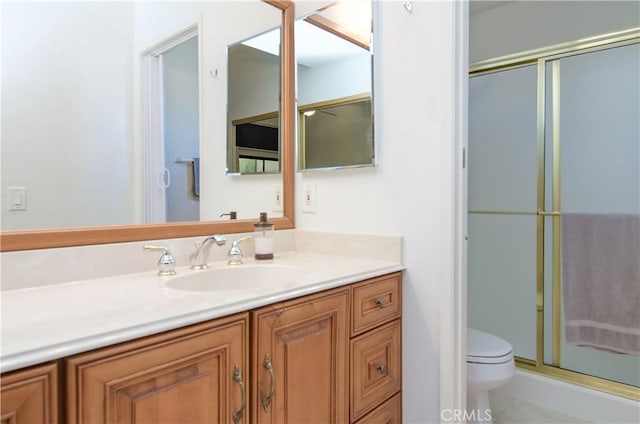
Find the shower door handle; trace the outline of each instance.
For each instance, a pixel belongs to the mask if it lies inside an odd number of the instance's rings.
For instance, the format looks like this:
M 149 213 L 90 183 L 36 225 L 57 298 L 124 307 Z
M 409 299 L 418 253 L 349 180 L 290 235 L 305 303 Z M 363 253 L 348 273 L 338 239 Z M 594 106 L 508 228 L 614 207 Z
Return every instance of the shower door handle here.
M 561 212 L 555 211 L 539 211 L 541 210 L 537 211 L 537 215 L 542 216 L 561 216 Z

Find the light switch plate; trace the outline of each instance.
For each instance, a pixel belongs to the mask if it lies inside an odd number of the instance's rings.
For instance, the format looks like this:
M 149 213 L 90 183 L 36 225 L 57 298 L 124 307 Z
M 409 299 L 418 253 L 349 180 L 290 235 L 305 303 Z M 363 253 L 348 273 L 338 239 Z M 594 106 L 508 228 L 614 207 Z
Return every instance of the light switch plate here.
M 27 209 L 26 198 L 26 187 L 8 187 L 7 191 L 9 210 L 12 211 L 22 211 Z

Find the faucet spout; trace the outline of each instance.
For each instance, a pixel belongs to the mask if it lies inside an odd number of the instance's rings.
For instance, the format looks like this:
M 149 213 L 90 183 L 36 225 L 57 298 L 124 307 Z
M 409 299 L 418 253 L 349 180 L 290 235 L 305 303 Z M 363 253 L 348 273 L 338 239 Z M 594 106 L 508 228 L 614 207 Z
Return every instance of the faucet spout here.
M 200 270 L 208 268 L 207 262 L 208 260 L 211 247 L 215 244 L 218 246 L 222 246 L 226 243 L 226 239 L 222 236 L 218 235 L 213 235 L 206 238 L 201 242 L 196 244 L 197 248 L 195 252 L 190 255 L 190 269 L 198 269 Z

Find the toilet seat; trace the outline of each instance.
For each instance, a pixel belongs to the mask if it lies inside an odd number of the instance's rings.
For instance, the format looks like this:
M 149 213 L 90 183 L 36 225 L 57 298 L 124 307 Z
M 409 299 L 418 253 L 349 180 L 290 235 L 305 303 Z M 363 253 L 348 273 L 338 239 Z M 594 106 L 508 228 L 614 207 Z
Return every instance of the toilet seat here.
M 508 362 L 513 360 L 513 349 L 510 343 L 494 335 L 481 331 L 468 328 L 467 333 L 467 362 L 471 363 L 490 364 L 499 364 Z

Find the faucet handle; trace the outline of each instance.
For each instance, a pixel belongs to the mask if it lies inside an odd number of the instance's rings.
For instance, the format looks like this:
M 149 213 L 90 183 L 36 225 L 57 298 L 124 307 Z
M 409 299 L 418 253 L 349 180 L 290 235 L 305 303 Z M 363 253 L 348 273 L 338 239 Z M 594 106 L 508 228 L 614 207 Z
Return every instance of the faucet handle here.
M 151 252 L 155 251 L 162 252 L 162 254 L 158 262 L 158 275 L 163 276 L 176 275 L 175 266 L 176 262 L 174 258 L 166 247 L 160 246 L 145 245 L 142 249 L 146 252 Z
M 228 253 L 228 258 L 229 256 L 228 263 L 230 265 L 238 265 L 242 264 L 242 252 L 239 246 L 240 243 L 248 241 L 252 239 L 252 236 L 246 236 L 233 241 L 232 246 Z

